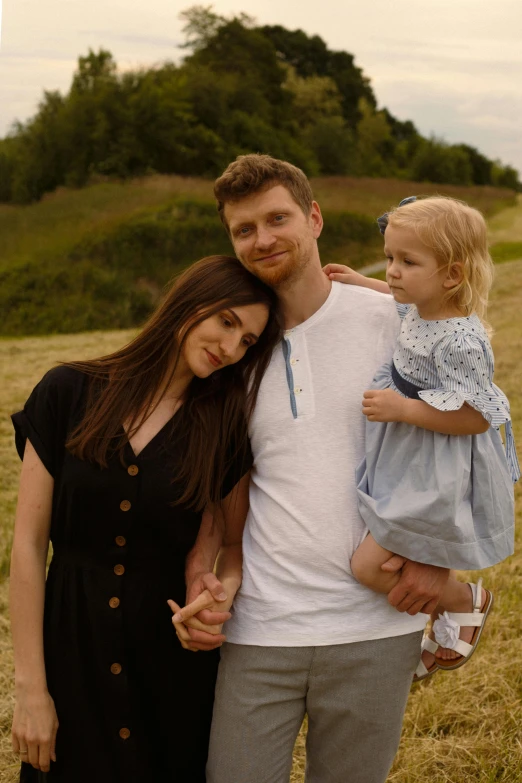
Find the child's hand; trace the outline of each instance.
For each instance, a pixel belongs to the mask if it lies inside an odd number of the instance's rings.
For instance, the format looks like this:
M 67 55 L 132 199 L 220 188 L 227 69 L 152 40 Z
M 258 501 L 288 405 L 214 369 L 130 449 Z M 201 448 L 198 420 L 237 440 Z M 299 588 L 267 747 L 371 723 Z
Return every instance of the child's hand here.
M 366 280 L 364 276 L 345 265 L 331 263 L 323 267 L 323 271 L 329 279 L 340 282 L 355 285 L 363 285 Z
M 369 390 L 364 392 L 362 412 L 370 421 L 385 422 L 395 422 L 402 421 L 404 415 L 406 399 L 397 392 L 391 389 L 386 389 L 382 390 Z

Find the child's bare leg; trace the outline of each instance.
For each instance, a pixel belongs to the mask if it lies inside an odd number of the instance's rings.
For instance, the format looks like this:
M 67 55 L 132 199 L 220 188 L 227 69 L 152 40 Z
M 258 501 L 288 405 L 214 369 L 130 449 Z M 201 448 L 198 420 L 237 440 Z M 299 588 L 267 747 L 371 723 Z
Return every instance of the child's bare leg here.
M 455 577 L 455 572 L 451 570 L 449 579 L 442 593 L 440 603 L 432 615 L 432 622 L 434 622 L 443 611 L 462 613 L 468 613 L 473 611 L 473 598 L 471 590 L 468 584 L 458 581 Z M 449 660 L 459 657 L 459 655 L 456 651 L 446 648 L 439 647 L 435 655 L 438 658 Z M 462 626 L 459 634 L 459 638 L 466 642 L 471 642 L 475 628 Z M 486 591 L 482 588 L 481 608 L 486 600 Z
M 381 570 L 381 566 L 392 557 L 393 553 L 380 546 L 375 540 L 369 533 L 351 558 L 351 570 L 358 582 L 377 592 L 387 594 L 393 589 L 400 579 L 399 569 L 391 573 Z

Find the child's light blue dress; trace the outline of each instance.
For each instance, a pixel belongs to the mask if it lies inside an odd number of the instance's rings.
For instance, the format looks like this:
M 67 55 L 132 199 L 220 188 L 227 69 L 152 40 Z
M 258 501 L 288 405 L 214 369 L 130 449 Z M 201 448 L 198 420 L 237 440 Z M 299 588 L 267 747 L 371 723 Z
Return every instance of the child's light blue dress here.
M 475 315 L 436 321 L 421 320 L 415 306 L 397 305 L 402 318 L 401 331 L 392 365 L 386 365 L 379 370 L 372 384 L 373 389 L 391 388 L 409 397 L 418 397 L 441 411 L 457 410 L 466 402 L 481 412 L 490 425 L 487 432 L 477 435 L 452 436 L 436 433 L 401 422 L 385 423 L 366 421 L 366 457 L 358 468 L 356 477 L 360 512 L 375 540 L 385 548 L 415 561 L 457 569 L 479 569 L 493 565 L 512 554 L 514 538 L 514 507 L 513 484 L 520 476 L 513 438 L 508 399 L 493 382 L 494 359 L 490 343 L 480 319 Z M 505 449 L 498 429 L 505 423 Z

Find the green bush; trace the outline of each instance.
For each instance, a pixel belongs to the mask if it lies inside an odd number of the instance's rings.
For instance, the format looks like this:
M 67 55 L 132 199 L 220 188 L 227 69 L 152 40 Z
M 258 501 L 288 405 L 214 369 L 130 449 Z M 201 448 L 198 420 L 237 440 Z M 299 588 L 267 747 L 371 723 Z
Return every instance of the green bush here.
M 208 255 L 233 253 L 230 242 L 218 218 L 214 204 L 187 199 L 175 199 L 154 210 L 147 210 L 88 236 L 63 255 L 47 259 L 38 258 L 12 266 L 0 273 L 0 309 L 4 316 L 1 329 L 3 335 L 66 333 L 98 329 L 126 328 L 138 325 L 150 314 L 164 287 L 175 274 L 198 259 Z M 349 259 L 353 263 L 367 259 L 367 250 L 381 246 L 380 237 L 373 220 L 362 215 L 334 212 L 325 214 L 325 228 L 319 242 L 323 261 Z

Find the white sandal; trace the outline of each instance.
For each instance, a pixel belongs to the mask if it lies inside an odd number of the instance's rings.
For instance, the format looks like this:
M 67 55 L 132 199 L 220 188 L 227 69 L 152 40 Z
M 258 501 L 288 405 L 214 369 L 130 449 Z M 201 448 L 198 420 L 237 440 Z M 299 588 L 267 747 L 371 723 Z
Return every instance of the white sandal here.
M 414 674 L 413 682 L 417 682 L 428 677 L 437 671 L 438 667 L 437 659 L 429 668 L 426 667 L 421 657 Z M 434 655 L 439 648 L 439 644 L 432 639 L 427 635 L 423 637 L 421 645 L 421 652 L 428 651 Z
M 460 667 L 469 659 L 475 650 L 479 641 L 485 621 L 493 603 L 493 594 L 485 588 L 486 598 L 483 606 L 481 608 L 482 588 L 482 579 L 480 578 L 476 584 L 468 583 L 472 591 L 473 603 L 473 611 L 469 613 L 444 612 L 433 624 L 433 630 L 438 644 L 442 647 L 456 651 L 460 657 L 452 660 L 437 659 L 438 668 L 446 670 L 452 670 Z M 459 637 L 461 627 L 474 627 L 475 629 L 470 643 L 463 641 Z

